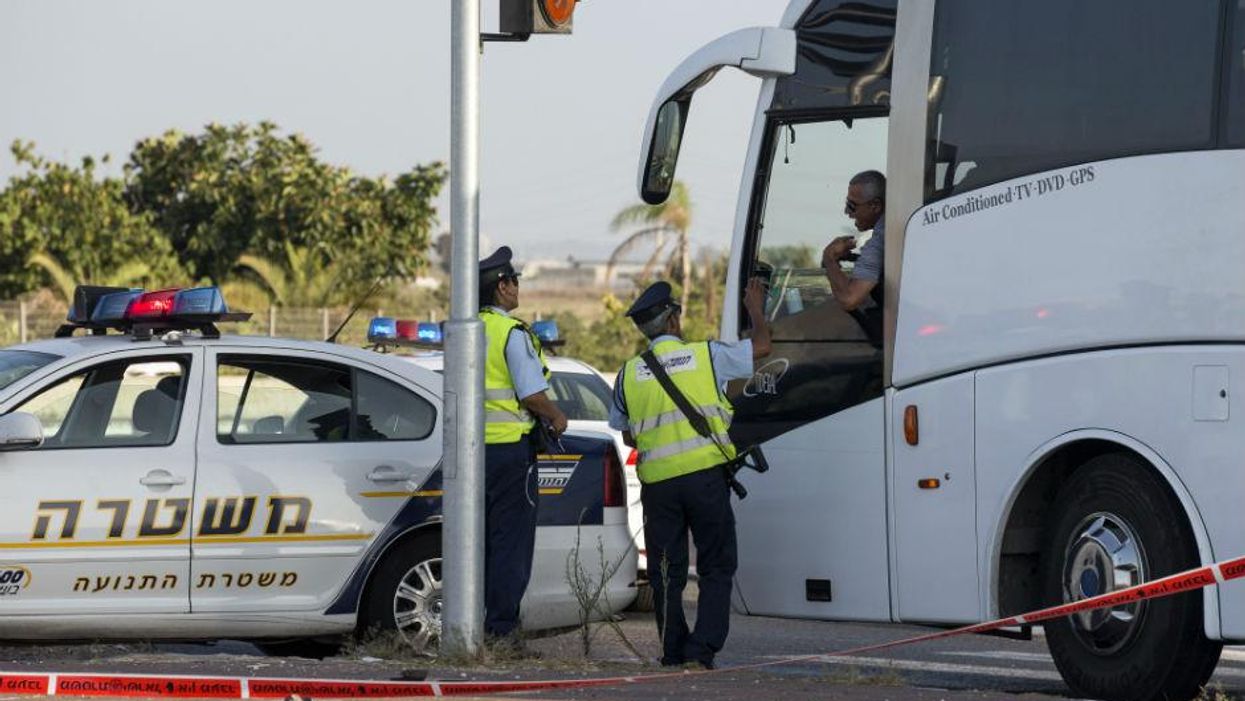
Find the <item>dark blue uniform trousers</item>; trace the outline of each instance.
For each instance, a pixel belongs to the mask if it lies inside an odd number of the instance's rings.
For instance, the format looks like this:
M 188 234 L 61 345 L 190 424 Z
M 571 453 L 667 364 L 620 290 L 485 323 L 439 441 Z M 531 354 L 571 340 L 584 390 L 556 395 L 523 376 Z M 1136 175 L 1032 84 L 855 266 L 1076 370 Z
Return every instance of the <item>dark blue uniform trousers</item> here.
M 730 492 L 721 468 L 716 467 L 642 486 L 641 497 L 644 513 L 649 582 L 653 588 L 658 632 L 663 644 L 662 664 L 679 664 L 686 662 L 712 663 L 715 654 L 722 649 L 728 633 L 732 584 L 737 564 L 735 521 L 729 497 Z M 686 585 L 689 565 L 688 542 L 689 528 L 696 548 L 699 589 L 695 627 L 690 634 L 682 604 L 682 595 Z
M 531 575 L 537 519 L 538 479 L 534 449 L 531 440 L 527 436 L 515 443 L 485 445 L 486 497 L 485 527 L 487 536 L 485 552 L 485 633 L 492 636 L 510 635 L 519 625 L 520 604 Z

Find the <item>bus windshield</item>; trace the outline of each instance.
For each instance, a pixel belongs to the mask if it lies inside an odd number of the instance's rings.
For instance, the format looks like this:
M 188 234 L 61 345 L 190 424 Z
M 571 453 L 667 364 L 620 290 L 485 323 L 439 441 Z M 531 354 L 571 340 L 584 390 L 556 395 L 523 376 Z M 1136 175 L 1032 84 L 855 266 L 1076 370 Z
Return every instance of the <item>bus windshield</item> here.
M 38 352 L 14 350 L 0 350 L 0 390 L 5 389 L 14 382 L 24 377 L 35 370 L 60 358 L 56 355 Z

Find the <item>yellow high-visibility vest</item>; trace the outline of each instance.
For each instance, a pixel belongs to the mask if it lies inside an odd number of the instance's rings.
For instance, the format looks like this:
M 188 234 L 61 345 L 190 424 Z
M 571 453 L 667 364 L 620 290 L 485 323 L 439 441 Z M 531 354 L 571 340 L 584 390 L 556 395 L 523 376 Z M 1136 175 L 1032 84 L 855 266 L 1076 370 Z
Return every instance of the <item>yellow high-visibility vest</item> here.
M 676 339 L 656 343 L 652 350 L 674 384 L 688 400 L 707 419 L 713 438 L 700 436 L 638 355 L 628 361 L 623 372 L 623 392 L 630 428 L 638 453 L 638 476 L 643 483 L 652 483 L 715 467 L 735 457 L 736 452 L 728 433 L 734 408 L 719 392 L 708 343 L 687 343 Z
M 485 386 L 485 444 L 502 444 L 518 442 L 533 429 L 535 419 L 519 402 L 506 359 L 505 350 L 511 332 L 517 328 L 529 334 L 542 366 L 544 376 L 550 376 L 540 341 L 522 321 L 490 309 L 483 309 L 479 315 L 484 324 L 487 343 L 484 374 Z

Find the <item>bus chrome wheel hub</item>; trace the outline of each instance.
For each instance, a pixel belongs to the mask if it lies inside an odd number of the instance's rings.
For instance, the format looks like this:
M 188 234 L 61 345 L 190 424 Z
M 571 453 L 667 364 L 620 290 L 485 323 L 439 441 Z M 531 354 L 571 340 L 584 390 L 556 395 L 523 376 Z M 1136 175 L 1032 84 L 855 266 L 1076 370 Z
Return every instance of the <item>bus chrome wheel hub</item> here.
M 1074 531 L 1065 553 L 1062 587 L 1065 602 L 1073 602 L 1128 588 L 1146 581 L 1145 553 L 1132 527 L 1123 519 L 1111 513 L 1097 513 L 1087 517 Z M 1117 652 L 1131 641 L 1140 627 L 1144 614 L 1144 602 L 1077 613 L 1070 617 L 1073 631 L 1093 653 L 1107 655 Z
M 400 581 L 394 596 L 394 618 L 397 630 L 403 639 L 419 652 L 433 652 L 438 645 L 442 626 L 443 586 L 441 575 L 441 558 L 432 558 L 418 563 L 409 570 Z

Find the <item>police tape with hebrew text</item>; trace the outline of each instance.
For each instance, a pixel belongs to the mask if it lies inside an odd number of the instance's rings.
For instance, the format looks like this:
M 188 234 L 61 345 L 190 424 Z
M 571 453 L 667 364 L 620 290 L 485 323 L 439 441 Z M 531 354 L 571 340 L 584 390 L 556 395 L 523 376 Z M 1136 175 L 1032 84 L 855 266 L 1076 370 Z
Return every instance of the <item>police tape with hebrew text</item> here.
M 1128 588 L 1011 617 L 887 642 L 827 653 L 786 658 L 714 670 L 682 671 L 645 675 L 579 679 L 483 681 L 391 681 L 92 674 L 0 673 L 0 693 L 23 695 L 91 696 L 136 693 L 153 698 L 283 698 L 295 694 L 317 698 L 439 697 L 596 687 L 657 681 L 763 668 L 836 656 L 848 656 L 951 637 L 1040 622 L 1091 610 L 1125 605 L 1198 590 L 1211 585 L 1245 577 L 1245 556 L 1185 571 Z

